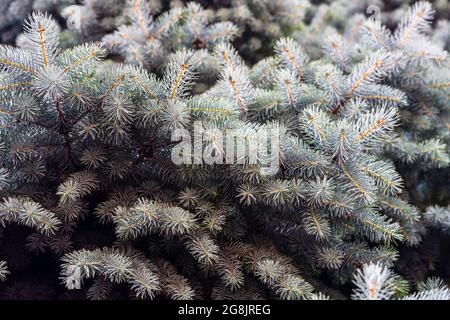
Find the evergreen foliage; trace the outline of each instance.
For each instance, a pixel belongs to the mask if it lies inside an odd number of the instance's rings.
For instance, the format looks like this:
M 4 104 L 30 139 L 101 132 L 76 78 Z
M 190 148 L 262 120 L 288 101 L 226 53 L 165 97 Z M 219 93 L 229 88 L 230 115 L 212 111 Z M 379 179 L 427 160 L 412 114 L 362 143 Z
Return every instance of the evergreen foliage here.
M 450 299 L 447 283 L 428 270 L 403 269 L 409 258 L 421 253 L 423 246 L 439 232 L 444 248 L 449 248 L 449 150 L 448 56 L 446 38 L 430 26 L 435 13 L 430 3 L 421 1 L 392 11 L 385 20 L 363 17 L 368 1 L 356 1 L 348 6 L 342 1 L 316 5 L 307 1 L 233 1 L 223 9 L 215 1 L 207 8 L 196 2 L 167 4 L 138 0 L 115 0 L 105 12 L 106 1 L 85 0 L 83 4 L 49 8 L 68 16 L 81 11 L 81 30 L 64 30 L 48 12 L 34 11 L 27 19 L 16 46 L 0 44 L 0 239 L 5 238 L 0 255 L 0 281 L 7 285 L 16 268 L 7 240 L 15 234 L 27 233 L 23 253 L 36 259 L 47 253 L 60 264 L 59 277 L 69 298 L 81 289 L 85 298 L 96 300 L 133 297 L 139 299 L 333 299 L 350 298 L 360 300 L 405 299 Z M 254 43 L 247 47 L 239 45 L 250 29 L 250 39 L 270 39 L 263 49 Z M 203 136 L 200 155 L 182 137 L 188 132 L 193 140 Z M 261 154 L 254 145 L 264 141 L 270 150 Z M 174 162 L 174 154 L 190 163 Z M 436 274 L 448 280 L 448 270 Z M 235 145 L 221 144 L 230 137 Z M 350 296 L 343 288 L 353 287 Z

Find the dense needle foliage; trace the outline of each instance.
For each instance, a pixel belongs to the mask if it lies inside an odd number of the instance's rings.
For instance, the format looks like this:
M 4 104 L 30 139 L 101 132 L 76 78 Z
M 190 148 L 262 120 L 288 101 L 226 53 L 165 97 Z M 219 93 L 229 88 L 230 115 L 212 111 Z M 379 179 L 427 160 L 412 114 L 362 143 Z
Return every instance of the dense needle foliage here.
M 449 151 L 450 133 L 448 26 L 445 3 L 404 2 L 334 1 L 319 3 L 302 0 L 253 1 L 244 0 L 196 2 L 127 0 L 101 1 L 31 1 L 15 12 L 14 1 L 6 1 L 10 21 L 26 17 L 21 34 L 0 22 L 0 128 L 0 297 L 12 299 L 42 298 L 87 299 L 449 299 L 450 197 Z M 264 142 L 264 153 L 254 146 Z

